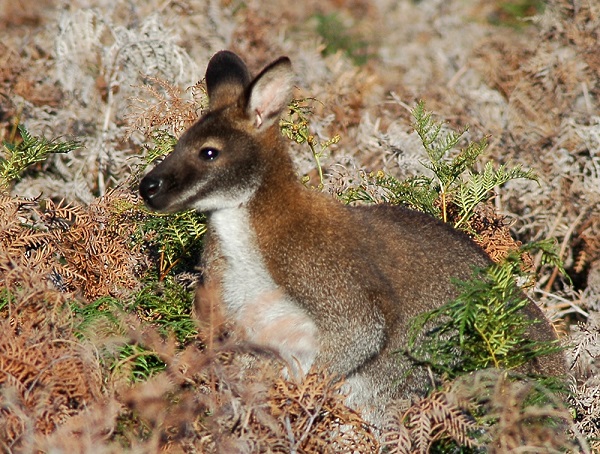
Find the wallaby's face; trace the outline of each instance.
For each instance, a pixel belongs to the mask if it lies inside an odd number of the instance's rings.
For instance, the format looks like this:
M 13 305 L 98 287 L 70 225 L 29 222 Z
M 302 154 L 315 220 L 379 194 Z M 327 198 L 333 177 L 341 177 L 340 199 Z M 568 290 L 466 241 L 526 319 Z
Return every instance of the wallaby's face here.
M 149 207 L 157 211 L 172 212 L 193 208 L 199 211 L 211 211 L 236 206 L 248 201 L 261 183 L 268 161 L 268 148 L 271 135 L 265 133 L 269 128 L 273 127 L 291 97 L 293 75 L 289 59 L 283 57 L 268 66 L 252 82 L 245 65 L 234 53 L 223 51 L 215 55 L 209 63 L 206 75 L 207 90 L 210 102 L 208 113 L 182 135 L 174 151 L 141 180 L 140 193 Z
M 143 179 L 140 185 L 140 193 L 149 207 L 157 211 L 174 212 L 192 208 L 202 211 L 209 211 L 242 203 L 252 195 L 260 181 L 262 170 L 258 157 L 259 145 L 222 118 L 223 111 L 208 114 L 186 132 L 181 138 L 173 152 L 168 156 Z

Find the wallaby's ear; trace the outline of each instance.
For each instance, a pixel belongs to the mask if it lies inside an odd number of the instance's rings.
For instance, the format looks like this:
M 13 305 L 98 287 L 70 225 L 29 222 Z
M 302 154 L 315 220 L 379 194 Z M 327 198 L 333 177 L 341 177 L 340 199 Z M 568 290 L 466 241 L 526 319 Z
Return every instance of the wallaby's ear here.
M 250 75 L 245 64 L 235 53 L 228 51 L 220 51 L 213 56 L 209 61 L 205 76 L 209 101 L 209 109 L 213 110 L 235 102 L 239 99 L 250 82 Z
M 294 80 L 295 78 L 289 58 L 285 57 L 281 57 L 269 65 L 255 78 L 247 89 L 246 94 L 246 107 L 247 113 L 257 129 L 269 127 L 272 123 L 278 119 L 281 113 L 291 99 Z

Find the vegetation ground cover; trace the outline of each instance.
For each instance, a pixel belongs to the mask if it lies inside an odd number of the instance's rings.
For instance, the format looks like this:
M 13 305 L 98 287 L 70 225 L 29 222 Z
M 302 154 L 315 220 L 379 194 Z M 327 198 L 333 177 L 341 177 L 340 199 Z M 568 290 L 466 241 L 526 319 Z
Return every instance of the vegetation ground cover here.
M 0 326 L 0 445 L 5 452 L 63 451 L 78 452 L 377 452 L 510 452 L 528 445 L 540 452 L 599 450 L 600 386 L 598 372 L 600 312 L 600 95 L 600 11 L 594 2 L 473 1 L 467 2 L 360 0 L 292 3 L 219 0 L 171 2 L 63 2 L 47 0 L 40 2 L 0 2 L 0 136 L 4 144 L 0 154 Z M 574 378 L 565 401 L 546 381 L 524 381 L 484 365 L 497 364 L 515 339 L 488 335 L 491 355 L 448 374 L 444 385 L 423 399 L 401 404 L 379 437 L 346 407 L 334 384 L 318 371 L 299 384 L 280 377 L 276 359 L 239 341 L 217 310 L 199 317 L 193 307 L 193 285 L 198 276 L 197 258 L 205 228 L 202 216 L 192 212 L 163 217 L 143 209 L 135 185 L 149 164 L 170 150 L 181 133 L 198 118 L 207 102 L 201 77 L 210 55 L 224 47 L 240 53 L 255 70 L 282 54 L 289 55 L 299 76 L 296 99 L 282 125 L 303 182 L 311 189 L 325 191 L 347 203 L 403 203 L 439 217 L 474 236 L 496 262 L 510 261 L 493 273 L 503 283 L 506 271 L 539 303 L 560 332 Z M 463 338 L 467 352 L 477 339 Z

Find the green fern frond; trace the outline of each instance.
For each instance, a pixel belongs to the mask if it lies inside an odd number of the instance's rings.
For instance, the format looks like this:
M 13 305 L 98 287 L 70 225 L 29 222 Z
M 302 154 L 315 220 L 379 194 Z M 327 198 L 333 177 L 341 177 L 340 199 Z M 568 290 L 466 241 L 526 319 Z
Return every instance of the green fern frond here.
M 98 351 L 100 360 L 108 370 L 114 371 L 126 363 L 129 375 L 128 379 L 132 382 L 144 381 L 164 369 L 165 365 L 154 353 L 135 343 L 127 342 L 127 330 L 124 324 L 124 317 L 127 312 L 125 305 L 117 298 L 106 296 L 86 305 L 72 304 L 72 310 L 76 317 L 78 322 L 75 326 L 75 333 L 78 338 L 83 339 L 93 337 L 103 339 L 111 339 L 107 345 L 101 347 Z
M 487 137 L 478 142 L 471 142 L 454 157 L 450 157 L 450 152 L 456 148 L 468 129 L 456 131 L 451 130 L 442 134 L 443 124 L 433 121 L 432 114 L 425 111 L 424 102 L 420 101 L 412 112 L 414 120 L 413 126 L 420 138 L 430 161 L 421 163 L 433 172 L 439 180 L 443 192 L 466 170 L 471 167 L 487 146 Z
M 495 188 L 515 179 L 523 178 L 537 181 L 537 176 L 531 171 L 523 171 L 520 165 L 509 169 L 503 164 L 498 169 L 494 170 L 492 163 L 487 162 L 482 173 L 470 172 L 469 178 L 462 184 L 458 188 L 453 198 L 453 202 L 460 208 L 459 220 L 454 224 L 455 228 L 459 227 L 472 216 L 477 205 L 487 200 Z
M 341 201 L 347 204 L 355 202 L 376 203 L 388 203 L 394 205 L 402 204 L 416 210 L 430 214 L 435 217 L 440 217 L 440 210 L 436 203 L 439 195 L 431 178 L 424 176 L 416 176 L 402 181 L 381 171 L 374 173 L 361 172 L 358 186 L 347 188 L 337 194 Z
M 452 159 L 449 165 L 449 175 L 454 183 L 460 175 L 472 168 L 476 161 L 485 151 L 488 145 L 488 138 L 484 137 L 480 141 L 474 142 L 469 142 L 465 148 L 460 150 L 458 154 Z M 462 136 L 466 130 L 461 133 Z
M 6 154 L 6 158 L 0 158 L 0 189 L 7 189 L 11 183 L 20 179 L 23 172 L 30 166 L 34 164 L 45 160 L 50 154 L 67 153 L 83 146 L 80 141 L 62 141 L 54 140 L 50 141 L 42 137 L 38 137 L 31 135 L 23 125 L 18 125 L 18 130 L 22 139 L 20 143 L 10 143 L 4 140 L 3 144 Z
M 531 242 L 526 244 L 521 247 L 521 252 L 533 254 L 535 253 L 540 254 L 540 265 L 547 265 L 558 269 L 560 273 L 567 281 L 571 281 L 571 279 L 564 267 L 564 263 L 561 257 L 556 239 L 552 238 Z
M 414 177 L 401 181 L 390 175 L 386 175 L 382 172 L 377 175 L 376 184 L 385 189 L 383 199 L 384 202 L 394 204 L 402 204 L 416 210 L 430 214 L 436 217 L 440 217 L 440 209 L 435 203 L 438 198 L 438 192 L 434 189 L 432 179 L 424 176 L 420 176 Z
M 155 352 L 149 350 L 138 344 L 125 344 L 119 351 L 118 356 L 109 367 L 113 373 L 118 372 L 126 364 L 130 376 L 131 383 L 144 382 L 162 371 L 166 369 L 166 364 L 159 358 Z
M 456 148 L 466 132 L 467 128 L 457 131 L 442 132 L 443 124 L 434 121 L 431 113 L 426 112 L 423 101 L 419 101 L 412 112 L 414 120 L 413 127 L 419 136 L 428 156 L 429 160 L 422 162 L 422 165 L 433 172 L 439 184 L 438 190 L 441 201 L 441 215 L 445 223 L 448 219 L 447 209 L 452 193 L 456 191 L 455 186 L 463 184 L 460 180 L 461 175 L 472 167 L 477 159 L 487 148 L 487 136 L 477 142 L 469 142 L 467 146 L 453 156 L 450 153 Z
M 412 115 L 414 119 L 414 127 L 421 140 L 421 141 L 432 161 L 438 161 L 444 156 L 444 147 L 436 147 L 432 145 L 438 142 L 438 138 L 442 128 L 442 125 L 433 121 L 432 113 L 425 111 L 425 103 L 420 100 L 412 111 Z M 445 151 L 449 151 L 448 147 Z
M 442 123 L 434 121 L 431 113 L 426 111 L 424 103 L 420 100 L 412 111 L 414 121 L 413 126 L 420 138 L 428 159 L 420 163 L 432 172 L 434 176 L 418 175 L 402 181 L 381 171 L 367 174 L 360 174 L 361 180 L 356 186 L 344 189 L 337 195 L 346 203 L 356 202 L 402 204 L 419 211 L 428 213 L 447 222 L 452 221 L 455 228 L 468 229 L 468 222 L 474 214 L 477 206 L 490 198 L 495 188 L 513 179 L 522 178 L 538 180 L 533 172 L 523 170 L 519 165 L 512 168 L 502 165 L 495 170 L 491 162 L 486 164 L 482 172 L 475 170 L 475 163 L 487 148 L 489 138 L 485 137 L 478 141 L 470 141 L 461 149 L 456 149 L 463 139 L 467 129 L 456 131 L 445 131 Z
M 206 231 L 205 216 L 192 210 L 174 214 L 163 214 L 144 211 L 145 217 L 137 236 L 132 240 L 136 243 L 145 245 L 156 258 L 158 265 L 158 279 L 162 281 L 177 268 L 190 269 L 195 266 L 201 247 L 201 239 Z
M 520 312 L 530 302 L 515 283 L 514 275 L 519 262 L 510 260 L 502 264 L 494 264 L 483 270 L 477 270 L 471 280 L 455 282 L 459 292 L 457 297 L 439 308 L 416 317 L 412 324 L 410 333 L 409 354 L 429 364 L 435 369 L 451 378 L 473 371 L 491 367 L 506 369 L 515 369 L 536 357 L 558 351 L 560 347 L 552 342 L 538 342 L 527 337 L 528 327 L 534 322 L 527 320 Z
M 177 282 L 170 276 L 162 282 L 151 281 L 140 290 L 123 301 L 108 295 L 86 305 L 72 303 L 72 310 L 76 317 L 75 334 L 80 339 L 89 338 L 91 335 L 107 339 L 113 339 L 110 343 L 111 348 L 100 350 L 100 357 L 109 369 L 113 370 L 123 364 L 127 364 L 132 382 L 146 380 L 158 372 L 164 369 L 165 365 L 155 353 L 128 339 L 125 315 L 133 310 L 140 319 L 147 321 L 158 327 L 158 332 L 165 336 L 173 335 L 181 345 L 197 335 L 196 325 L 191 315 L 193 292 Z M 121 339 L 121 341 L 115 343 L 114 339 Z
M 71 308 L 78 321 L 75 327 L 75 333 L 77 337 L 82 338 L 89 337 L 89 330 L 97 331 L 100 324 L 104 332 L 108 336 L 113 336 L 122 335 L 120 323 L 120 315 L 124 310 L 123 304 L 116 298 L 110 296 L 106 296 L 100 298 L 93 302 L 83 305 L 72 303 Z
M 190 244 L 195 244 L 206 231 L 206 225 L 203 218 L 194 211 L 188 211 L 174 215 L 162 230 L 161 234 L 163 241 L 163 245 L 161 251 L 164 253 L 168 263 L 173 263 L 182 252 L 186 251 Z
M 194 293 L 183 285 L 175 281 L 171 275 L 160 282 L 150 282 L 133 296 L 133 304 L 141 318 L 149 320 L 159 327 L 159 333 L 166 335 L 173 334 L 178 341 L 183 344 L 191 339 L 197 334 L 196 325 L 191 315 Z
M 159 255 L 159 280 L 164 279 L 167 274 L 172 271 L 175 266 L 182 262 L 187 262 L 191 254 L 198 254 L 200 246 L 200 239 L 206 231 L 204 216 L 192 210 L 173 214 L 161 214 L 142 209 L 144 220 L 138 235 L 133 239 L 137 244 L 145 243 L 148 248 Z M 157 130 L 151 135 L 153 146 L 147 148 L 145 163 L 140 170 L 140 173 L 149 165 L 158 159 L 171 153 L 176 146 L 177 138 L 165 130 Z
M 167 155 L 173 151 L 177 142 L 177 138 L 165 130 L 156 130 L 151 137 L 153 143 L 153 147 L 147 147 L 147 152 L 145 156 L 145 165 L 142 170 L 159 158 Z

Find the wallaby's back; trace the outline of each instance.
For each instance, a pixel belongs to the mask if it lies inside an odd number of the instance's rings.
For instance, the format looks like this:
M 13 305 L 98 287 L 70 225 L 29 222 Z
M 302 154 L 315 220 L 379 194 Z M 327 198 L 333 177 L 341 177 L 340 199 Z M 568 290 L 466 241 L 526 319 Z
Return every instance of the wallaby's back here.
M 278 119 L 290 99 L 293 79 L 289 59 L 278 59 L 252 80 L 243 62 L 231 52 L 219 52 L 210 62 L 206 74 L 210 111 L 184 134 L 173 152 L 141 181 L 140 192 L 150 207 L 164 212 L 192 208 L 207 212 L 210 236 L 204 255 L 207 281 L 217 288 L 225 311 L 253 342 L 275 349 L 288 361 L 293 372 L 305 373 L 312 367 L 322 367 L 347 380 L 350 404 L 363 410 L 364 416 L 379 424 L 385 407 L 394 398 L 424 392 L 429 380 L 424 369 L 397 352 L 405 350 L 410 319 L 421 313 L 440 306 L 458 295 L 452 279 L 470 279 L 474 268 L 489 265 L 488 256 L 465 235 L 425 214 L 393 206 L 347 207 L 327 196 L 304 188 L 298 181 L 278 128 Z M 532 301 L 523 312 L 536 322 L 529 333 L 535 340 L 555 340 L 554 330 Z M 533 367 L 541 373 L 564 373 L 563 355 L 558 354 L 541 358 Z

